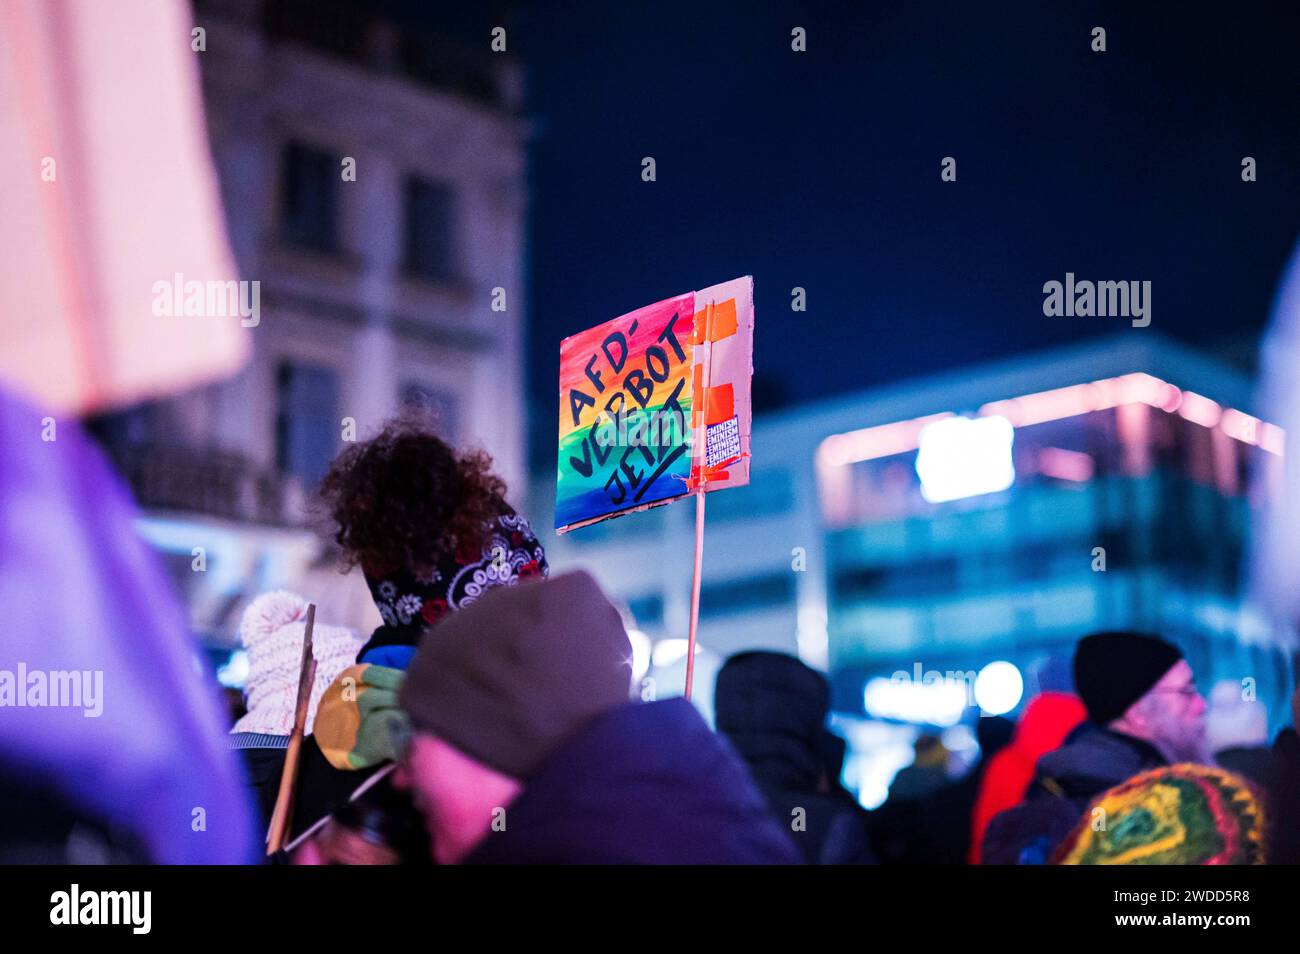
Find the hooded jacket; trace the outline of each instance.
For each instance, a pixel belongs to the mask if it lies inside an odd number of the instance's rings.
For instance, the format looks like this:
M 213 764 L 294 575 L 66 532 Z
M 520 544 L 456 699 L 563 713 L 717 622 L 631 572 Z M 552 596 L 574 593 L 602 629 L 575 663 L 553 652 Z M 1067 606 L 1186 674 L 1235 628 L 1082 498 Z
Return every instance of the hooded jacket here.
M 625 704 L 597 717 L 564 742 L 549 757 L 506 811 L 506 830 L 491 832 L 467 860 L 468 864 L 797 864 L 801 860 L 789 837 L 772 820 L 740 761 L 721 738 L 714 734 L 688 701 L 675 699 L 658 702 Z
M 829 710 L 829 687 L 824 677 L 789 654 L 754 650 L 731 657 L 718 673 L 714 699 L 717 728 L 739 753 L 778 824 L 790 830 L 795 843 L 808 863 L 866 863 L 874 860 L 869 849 L 865 813 L 838 781 L 844 750 L 823 727 Z
M 1167 764 L 1167 760 L 1149 743 L 1085 721 L 1071 733 L 1062 747 L 1039 759 L 1034 779 L 1024 802 L 995 816 L 989 824 L 982 846 L 983 861 L 987 864 L 1047 864 L 1055 850 L 1082 817 L 1094 797 L 1138 774 Z

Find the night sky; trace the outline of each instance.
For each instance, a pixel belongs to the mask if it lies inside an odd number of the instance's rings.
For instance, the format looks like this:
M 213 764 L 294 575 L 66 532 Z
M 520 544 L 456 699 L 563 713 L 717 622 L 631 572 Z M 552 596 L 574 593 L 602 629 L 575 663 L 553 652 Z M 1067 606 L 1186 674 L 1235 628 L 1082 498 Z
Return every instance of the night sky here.
M 760 402 L 803 401 L 1103 334 L 1161 332 L 1221 353 L 1250 356 L 1300 220 L 1300 3 L 941 3 L 892 1 L 855 4 L 511 4 L 509 50 L 527 64 L 532 137 L 529 232 L 531 395 L 548 425 L 555 415 L 558 342 L 563 336 L 664 297 L 750 272 L 756 280 L 755 363 Z M 1043 283 L 1069 272 L 1080 279 L 1152 281 L 1152 324 L 1144 331 L 1116 318 L 1049 318 L 1042 315 Z M 957 158 L 957 182 L 939 180 L 943 156 Z M 792 27 L 806 27 L 808 52 L 791 52 Z M 1258 182 L 1241 181 L 1243 156 L 1258 160 Z M 1092 27 L 1106 27 L 1107 52 L 1090 50 Z M 793 286 L 807 289 L 807 312 L 791 312 Z M 657 182 L 641 181 L 643 156 L 656 158 Z M 538 440 L 537 461 L 555 449 Z

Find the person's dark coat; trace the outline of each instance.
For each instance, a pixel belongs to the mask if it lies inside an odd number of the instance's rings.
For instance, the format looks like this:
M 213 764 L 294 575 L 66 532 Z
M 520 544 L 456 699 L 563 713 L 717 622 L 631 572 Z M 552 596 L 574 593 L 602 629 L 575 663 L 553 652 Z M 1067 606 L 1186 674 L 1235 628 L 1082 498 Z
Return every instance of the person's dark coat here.
M 806 861 L 815 864 L 872 863 L 864 811 L 838 781 L 844 748 L 823 728 L 829 708 L 829 687 L 824 677 L 791 655 L 756 650 L 731 657 L 717 675 L 714 700 L 716 725 L 745 762 L 754 781 L 765 798 L 777 823 L 790 833 Z
M 1274 774 L 1268 793 L 1270 816 L 1270 839 L 1266 857 L 1270 864 L 1300 864 L 1300 737 L 1294 727 L 1280 731 L 1273 747 L 1274 763 Z
M 503 830 L 491 831 L 467 860 L 467 864 L 796 864 L 801 860 L 790 839 L 772 820 L 739 759 L 684 699 L 628 704 L 601 715 L 559 746 L 505 812 Z
M 915 860 L 927 864 L 959 865 L 967 862 L 970 853 L 972 812 L 988 765 L 995 756 L 1010 743 L 1015 727 L 1011 721 L 999 716 L 980 717 L 976 727 L 980 748 L 980 758 L 962 777 L 945 783 L 936 791 L 920 800 L 920 824 L 915 831 L 918 836 L 912 855 Z
M 1071 733 L 1062 747 L 1041 757 L 1024 802 L 995 816 L 988 826 L 982 848 L 984 864 L 1046 864 L 1065 837 L 1082 818 L 1092 800 L 1107 790 L 1142 772 L 1167 764 L 1166 760 L 1151 744 L 1086 721 Z
M 333 813 L 346 804 L 353 792 L 373 774 L 389 763 L 383 763 L 356 770 L 341 770 L 332 765 L 322 751 L 313 734 L 308 734 L 303 739 L 289 837 L 295 837 L 325 816 Z M 274 778 L 273 791 L 278 795 L 279 777 Z M 274 793 L 270 803 L 274 807 Z
M 914 796 L 895 779 L 886 802 L 869 814 L 869 828 L 874 848 L 882 864 L 926 864 L 956 865 L 965 863 L 970 847 L 971 818 L 976 797 L 989 761 L 1010 742 L 1015 725 L 1001 716 L 982 717 L 976 725 L 981 754 L 979 761 L 961 778 L 944 782 L 936 788 Z M 941 773 L 943 766 L 935 766 Z
M 249 744 L 237 749 L 244 766 L 248 784 L 257 803 L 262 831 L 268 826 L 275 806 L 287 751 L 287 745 L 270 746 Z M 287 737 L 282 738 L 287 744 Z
M 1279 733 L 1272 747 L 1233 748 L 1215 753 L 1218 765 L 1251 781 L 1264 798 L 1268 835 L 1265 857 L 1269 864 L 1300 864 L 1300 737 L 1294 728 L 1286 728 Z
M 927 797 L 902 797 L 892 789 L 886 801 L 868 814 L 868 825 L 873 849 L 882 864 L 891 865 L 898 864 L 907 865 L 936 863 L 938 854 L 928 824 L 926 810 L 928 799 L 934 797 L 933 792 Z
M 289 840 L 346 804 L 352 793 L 372 774 L 383 766 L 378 765 L 359 770 L 341 770 L 334 767 L 324 755 L 312 734 L 303 737 L 288 836 Z M 287 749 L 288 737 L 271 738 L 251 733 L 241 733 L 230 737 L 244 764 L 246 779 L 258 805 L 262 832 L 267 830 L 278 797 Z

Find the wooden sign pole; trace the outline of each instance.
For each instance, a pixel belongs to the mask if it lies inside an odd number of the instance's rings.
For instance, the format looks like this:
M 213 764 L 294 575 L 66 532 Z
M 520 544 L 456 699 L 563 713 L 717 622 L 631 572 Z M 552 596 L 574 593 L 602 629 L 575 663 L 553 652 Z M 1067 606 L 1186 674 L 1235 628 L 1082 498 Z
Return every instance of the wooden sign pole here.
M 293 729 L 290 736 L 276 801 L 270 823 L 267 838 L 267 854 L 272 855 L 279 851 L 288 837 L 299 764 L 312 689 L 315 680 L 316 662 L 313 651 L 314 620 L 316 607 L 312 602 L 308 607 Z
M 692 694 L 699 611 L 700 605 L 705 517 L 705 484 L 707 480 L 707 454 L 709 373 L 712 353 L 713 302 L 706 304 L 703 345 L 709 347 L 701 380 L 701 392 L 699 396 L 700 428 L 698 433 L 702 435 L 700 476 L 695 492 L 696 506 L 694 562 L 692 583 L 684 696 L 689 701 Z
M 696 507 L 694 564 L 687 655 L 685 686 L 685 699 L 690 700 L 692 692 L 697 631 L 700 601 L 704 536 L 705 504 L 706 495 L 702 488 L 695 492 Z

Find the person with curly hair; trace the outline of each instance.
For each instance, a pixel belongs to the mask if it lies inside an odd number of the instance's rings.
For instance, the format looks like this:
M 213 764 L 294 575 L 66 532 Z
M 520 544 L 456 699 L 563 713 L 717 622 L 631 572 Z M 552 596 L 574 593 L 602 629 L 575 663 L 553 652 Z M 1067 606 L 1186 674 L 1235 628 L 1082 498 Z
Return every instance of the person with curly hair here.
M 419 418 L 405 417 L 388 422 L 376 437 L 348 448 L 333 461 L 321 485 L 321 494 L 336 527 L 334 536 L 349 566 L 359 565 L 383 621 L 357 656 L 357 661 L 405 670 L 427 626 L 474 601 L 493 588 L 549 574 L 544 551 L 526 519 L 515 512 L 505 500 L 505 482 L 491 470 L 491 458 L 480 450 L 459 454 Z
M 310 833 L 341 808 L 394 758 L 392 724 L 395 699 L 417 647 L 429 627 L 492 590 L 549 574 L 545 555 L 528 522 L 505 502 L 506 487 L 484 452 L 458 453 L 422 417 L 412 413 L 389 422 L 372 439 L 349 447 L 333 461 L 321 485 L 321 502 L 332 521 L 332 535 L 342 551 L 345 567 L 359 566 L 383 621 L 357 653 L 356 664 L 343 670 L 322 697 L 311 734 L 305 739 L 291 833 Z M 389 783 L 385 777 L 374 791 L 382 796 Z M 344 817 L 338 824 L 355 829 Z

